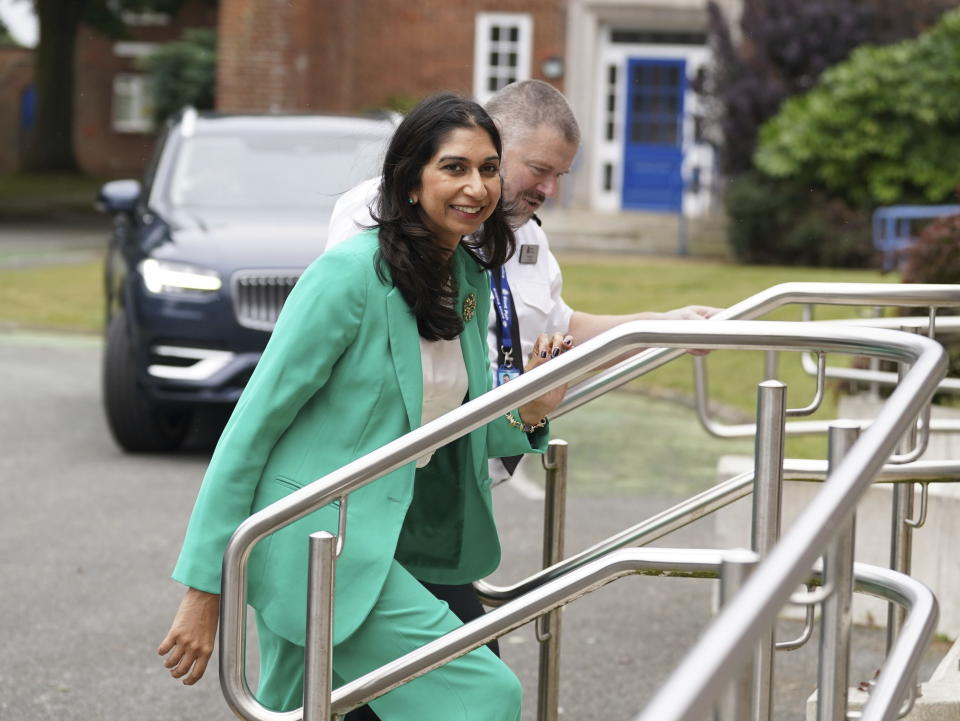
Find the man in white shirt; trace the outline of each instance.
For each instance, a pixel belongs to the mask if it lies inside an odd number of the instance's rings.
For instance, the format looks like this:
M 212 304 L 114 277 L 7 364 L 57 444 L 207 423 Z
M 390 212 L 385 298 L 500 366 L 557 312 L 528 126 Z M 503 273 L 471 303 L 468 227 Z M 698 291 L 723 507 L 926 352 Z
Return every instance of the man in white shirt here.
M 485 106 L 501 130 L 503 150 L 501 162 L 505 206 L 511 209 L 517 250 L 503 268 L 502 281 L 494 272 L 492 281 L 493 309 L 504 312 L 491 315 L 489 344 L 495 384 L 517 374 L 540 333 L 568 333 L 577 344 L 626 321 L 660 319 L 706 319 L 718 309 L 702 306 L 689 306 L 665 312 L 642 312 L 625 315 L 601 315 L 572 310 L 562 299 L 562 276 L 558 262 L 550 250 L 548 240 L 535 213 L 546 199 L 557 195 L 561 177 L 569 172 L 580 144 L 580 129 L 564 95 L 547 83 L 535 79 L 510 84 L 495 94 Z M 370 209 L 378 191 L 379 178 L 368 180 L 343 195 L 335 205 L 329 228 L 327 249 L 373 224 Z M 495 461 L 490 467 L 494 482 L 505 480 L 511 472 Z

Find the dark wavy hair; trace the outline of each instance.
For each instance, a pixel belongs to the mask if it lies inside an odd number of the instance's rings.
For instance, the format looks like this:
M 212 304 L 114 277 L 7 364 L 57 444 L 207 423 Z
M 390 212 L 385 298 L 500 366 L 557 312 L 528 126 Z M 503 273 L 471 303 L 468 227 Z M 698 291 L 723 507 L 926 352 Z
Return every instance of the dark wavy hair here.
M 425 223 L 420 206 L 408 203 L 410 196 L 420 190 L 422 171 L 450 132 L 459 128 L 480 128 L 488 134 L 498 154 L 503 155 L 499 132 L 489 114 L 476 102 L 451 93 L 442 93 L 423 100 L 405 118 L 397 128 L 386 152 L 379 196 L 373 209 L 373 218 L 379 230 L 378 274 L 382 281 L 392 283 L 401 293 L 416 318 L 420 336 L 427 340 L 453 339 L 463 331 L 463 322 L 455 305 L 458 290 L 450 273 L 451 252 L 439 245 Z M 513 254 L 515 241 L 503 205 L 502 196 L 495 209 L 476 235 L 464 239 L 462 243 L 478 262 L 487 269 L 501 265 Z

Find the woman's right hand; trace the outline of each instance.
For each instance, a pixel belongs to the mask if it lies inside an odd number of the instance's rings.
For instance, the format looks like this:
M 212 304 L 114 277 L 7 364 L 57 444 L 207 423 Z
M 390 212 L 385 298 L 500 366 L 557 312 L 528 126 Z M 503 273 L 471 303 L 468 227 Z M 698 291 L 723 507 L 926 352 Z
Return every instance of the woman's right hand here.
M 524 370 L 528 371 L 573 348 L 575 343 L 572 335 L 559 333 L 551 334 L 544 334 L 539 335 L 533 347 L 532 353 L 524 365 Z M 537 423 L 556 409 L 564 398 L 567 388 L 566 383 L 521 406 L 518 410 L 523 422 L 533 425 Z
M 166 657 L 164 664 L 174 678 L 183 678 L 184 685 L 193 685 L 202 677 L 213 651 L 219 617 L 219 595 L 207 593 L 190 587 L 181 602 L 170 629 L 158 649 L 158 654 Z

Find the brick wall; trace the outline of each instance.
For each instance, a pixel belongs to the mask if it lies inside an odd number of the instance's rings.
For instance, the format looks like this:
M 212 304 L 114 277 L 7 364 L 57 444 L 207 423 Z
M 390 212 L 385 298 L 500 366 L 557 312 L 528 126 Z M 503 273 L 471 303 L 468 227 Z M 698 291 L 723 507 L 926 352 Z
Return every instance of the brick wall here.
M 565 4 L 564 0 L 368 0 L 301 0 L 293 4 L 286 0 L 221 0 L 219 30 L 218 108 L 224 110 L 300 110 L 348 113 L 385 105 L 391 97 L 418 98 L 440 90 L 472 93 L 475 19 L 477 12 L 525 12 L 534 17 L 533 77 L 540 77 L 540 63 L 549 56 L 564 56 Z
M 23 135 L 21 128 L 21 98 L 24 90 L 32 84 L 33 72 L 33 55 L 31 50 L 17 47 L 0 47 L 0 96 L 3 100 L 0 104 L 0 173 L 11 173 L 19 168 L 27 140 Z
M 134 58 L 117 56 L 114 50 L 117 41 L 100 34 L 86 26 L 81 26 L 77 39 L 75 70 L 74 138 L 78 163 L 83 171 L 92 176 L 104 178 L 139 177 L 151 155 L 157 133 L 117 132 L 112 127 L 113 80 L 118 73 L 138 72 Z M 164 43 L 180 39 L 184 28 L 201 27 L 215 27 L 217 13 L 202 3 L 190 3 L 169 25 L 131 28 L 131 36 L 126 42 Z

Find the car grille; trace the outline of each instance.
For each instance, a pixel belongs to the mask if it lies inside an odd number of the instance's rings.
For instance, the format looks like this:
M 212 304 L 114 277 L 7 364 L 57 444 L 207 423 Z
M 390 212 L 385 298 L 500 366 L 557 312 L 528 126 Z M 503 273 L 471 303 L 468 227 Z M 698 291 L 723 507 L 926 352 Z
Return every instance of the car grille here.
M 281 271 L 254 271 L 240 271 L 232 277 L 234 313 L 241 326 L 262 330 L 272 330 L 282 307 L 299 277 L 301 270 Z

